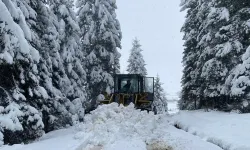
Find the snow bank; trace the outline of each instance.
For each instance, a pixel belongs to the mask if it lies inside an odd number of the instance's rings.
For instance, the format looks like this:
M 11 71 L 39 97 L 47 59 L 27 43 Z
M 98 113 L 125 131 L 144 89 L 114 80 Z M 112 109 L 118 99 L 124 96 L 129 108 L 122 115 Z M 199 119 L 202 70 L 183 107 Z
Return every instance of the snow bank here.
M 192 112 L 186 111 L 182 111 L 177 114 L 173 116 L 171 124 L 175 124 L 182 129 L 194 135 L 198 136 L 204 140 L 215 144 L 226 150 L 250 150 L 250 135 L 249 137 L 250 130 L 249 125 L 250 127 L 250 114 L 236 114 L 219 112 L 211 111 L 213 112 L 193 111 Z
M 126 141 L 133 139 L 144 141 L 152 139 L 152 134 L 157 127 L 157 117 L 152 113 L 147 113 L 146 111 L 142 111 L 134 109 L 134 105 L 132 104 L 126 107 L 120 106 L 120 107 L 115 103 L 111 103 L 113 104 L 100 106 L 90 114 L 86 115 L 84 119 L 85 123 L 79 127 L 80 133 L 76 134 L 76 138 L 84 138 L 80 135 L 86 135 L 86 133 L 90 133 L 87 141 L 80 147 L 89 148 L 92 146 L 96 146 L 100 145 L 109 147 L 116 142 L 125 140 Z
M 100 106 L 89 114 L 84 117 L 84 123 L 76 125 L 75 127 L 51 132 L 32 144 L 24 145 L 4 146 L 0 148 L 2 150 L 157 150 L 222 150 L 219 147 L 204 141 L 199 138 L 181 130 L 179 130 L 169 124 L 169 115 L 157 115 L 134 109 L 134 105 L 132 104 L 126 107 L 120 106 L 114 103 L 113 104 Z
M 74 139 L 75 129 L 74 127 L 70 127 L 72 128 L 63 129 L 56 131 L 51 132 L 39 139 L 35 142 L 27 145 L 19 144 L 18 144 L 11 146 L 5 145 L 1 147 L 0 146 L 0 150 L 74 150 L 80 145 L 82 141 L 79 141 Z
M 155 149 L 161 149 L 190 150 L 211 149 L 215 150 L 220 148 L 209 143 L 205 142 L 200 139 L 185 132 L 177 129 L 172 126 L 168 125 L 167 118 L 169 117 L 166 115 L 155 115 L 152 113 L 147 113 L 146 111 L 142 111 L 134 109 L 133 103 L 126 107 L 120 106 L 115 103 L 111 103 L 113 104 L 100 106 L 95 110 L 89 114 L 85 116 L 85 123 L 78 127 L 79 131 L 75 136 L 76 139 L 85 139 L 81 146 L 76 150 L 85 150 L 98 149 L 99 146 L 104 150 L 121 150 L 123 146 L 125 150 L 126 149 L 134 149 L 138 150 Z

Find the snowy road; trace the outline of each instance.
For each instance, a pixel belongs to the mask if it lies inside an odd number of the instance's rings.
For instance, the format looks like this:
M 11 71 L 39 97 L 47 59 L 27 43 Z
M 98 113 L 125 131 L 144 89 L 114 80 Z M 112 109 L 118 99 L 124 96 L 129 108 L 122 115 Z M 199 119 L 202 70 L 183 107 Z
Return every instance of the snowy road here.
M 173 120 L 171 124 L 177 124 L 181 128 L 191 134 L 195 134 L 204 140 L 218 145 L 224 149 L 229 150 L 250 150 L 250 135 L 249 137 L 250 130 L 249 125 L 250 127 L 250 114 L 243 114 L 229 113 L 212 111 L 208 112 L 204 112 L 202 109 L 197 111 L 182 111 L 178 114 L 171 116 L 173 117 L 169 120 Z
M 198 137 L 181 130 L 177 129 L 173 126 L 169 124 L 169 115 L 157 115 L 149 114 L 146 112 L 140 112 L 139 110 L 135 110 L 132 105 L 127 107 L 119 107 L 115 104 L 111 104 L 100 107 L 85 117 L 85 123 L 68 129 L 65 129 L 52 132 L 46 135 L 38 141 L 28 145 L 18 145 L 1 147 L 0 150 L 72 150 L 99 150 L 97 149 L 106 150 L 151 150 L 222 150 L 218 146 L 202 140 Z
M 146 137 L 142 138 L 134 138 L 128 139 L 130 138 L 119 139 L 116 141 L 108 143 L 103 145 L 89 144 L 80 145 L 76 150 L 98 150 L 98 148 L 102 150 L 222 150 L 222 149 L 215 145 L 204 141 L 197 137 L 183 131 L 174 128 L 174 127 L 170 127 L 167 129 L 169 133 L 165 134 L 163 132 L 162 136 L 148 141 L 142 140 Z M 107 140 L 109 140 L 108 137 Z

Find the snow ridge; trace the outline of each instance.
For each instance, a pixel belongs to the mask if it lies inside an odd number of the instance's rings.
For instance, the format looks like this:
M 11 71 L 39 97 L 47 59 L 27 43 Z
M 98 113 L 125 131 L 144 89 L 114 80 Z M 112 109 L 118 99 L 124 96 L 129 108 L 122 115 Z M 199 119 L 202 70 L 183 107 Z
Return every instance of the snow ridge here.
M 160 149 L 169 150 L 173 149 L 178 150 L 201 150 L 212 150 L 210 149 L 216 150 L 220 148 L 209 143 L 205 142 L 200 139 L 189 134 L 176 129 L 171 125 L 168 124 L 168 115 L 164 114 L 158 115 L 154 115 L 153 112 L 142 111 L 135 109 L 133 104 L 128 105 L 130 106 L 125 107 L 116 103 L 113 103 L 109 105 L 104 105 L 100 106 L 89 114 L 85 116 L 84 120 L 84 124 L 80 124 L 77 128 L 78 132 L 75 136 L 75 138 L 81 141 L 84 141 L 78 148 L 77 150 L 90 150 L 95 148 L 105 150 L 141 150 Z

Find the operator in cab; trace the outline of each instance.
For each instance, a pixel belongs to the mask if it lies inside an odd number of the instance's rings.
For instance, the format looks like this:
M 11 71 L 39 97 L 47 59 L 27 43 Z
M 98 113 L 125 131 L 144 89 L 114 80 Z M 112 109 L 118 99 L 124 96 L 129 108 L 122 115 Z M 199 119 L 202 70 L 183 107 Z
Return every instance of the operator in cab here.
M 129 80 L 127 80 L 127 83 L 123 86 L 121 91 L 124 93 L 128 93 L 132 90 L 130 89 L 131 87 L 131 81 Z

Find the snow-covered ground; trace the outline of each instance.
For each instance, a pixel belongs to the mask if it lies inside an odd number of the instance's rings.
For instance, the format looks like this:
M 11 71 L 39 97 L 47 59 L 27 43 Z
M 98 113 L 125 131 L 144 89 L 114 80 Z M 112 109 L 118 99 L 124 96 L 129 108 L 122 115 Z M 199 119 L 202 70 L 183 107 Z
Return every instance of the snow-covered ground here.
M 138 110 L 135 110 L 133 105 L 126 107 L 119 107 L 115 104 L 101 106 L 90 114 L 85 116 L 85 123 L 71 128 L 51 132 L 32 144 L 24 145 L 4 146 L 0 148 L 0 150 L 72 150 L 142 150 L 181 150 L 221 150 L 221 148 L 203 140 L 198 137 L 176 128 L 169 124 L 170 119 L 169 115 L 153 115 L 153 113 L 142 112 Z
M 218 112 L 213 111 L 209 112 L 205 112 L 201 110 L 199 111 L 180 111 L 179 113 L 172 116 L 172 124 L 177 124 L 179 127 L 188 132 L 199 137 L 204 140 L 215 144 L 221 147 L 226 150 L 250 150 L 250 134 L 249 136 L 250 130 L 250 114 L 237 114 Z
M 49 133 L 33 143 L 26 145 L 19 144 L 12 146 L 4 146 L 0 147 L 0 150 L 219 150 L 223 149 L 228 150 L 250 150 L 250 135 L 250 114 L 237 114 L 217 112 L 213 111 L 209 112 L 199 111 L 181 111 L 174 114 L 166 115 L 168 114 L 157 115 L 134 109 L 134 105 L 129 105 L 128 107 L 118 106 L 118 104 L 107 105 L 99 106 L 96 110 L 85 116 L 85 122 L 76 126 L 56 131 Z M 177 129 L 174 125 L 175 125 L 182 129 Z M 169 109 L 173 108 L 171 103 Z
M 0 150 L 74 150 L 84 141 L 76 140 L 74 137 L 76 133 L 75 127 L 70 127 L 72 128 L 64 129 L 60 130 L 49 133 L 43 137 L 33 143 L 26 145 L 21 144 L 17 144 L 12 146 L 4 146 L 0 147 Z
M 178 101 L 176 100 L 170 100 L 166 103 L 168 103 L 168 110 L 169 114 L 174 114 L 178 112 L 179 111 L 177 105 Z

